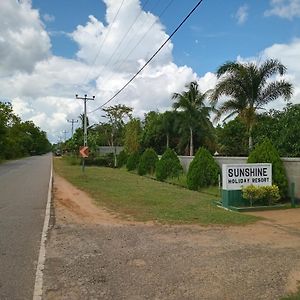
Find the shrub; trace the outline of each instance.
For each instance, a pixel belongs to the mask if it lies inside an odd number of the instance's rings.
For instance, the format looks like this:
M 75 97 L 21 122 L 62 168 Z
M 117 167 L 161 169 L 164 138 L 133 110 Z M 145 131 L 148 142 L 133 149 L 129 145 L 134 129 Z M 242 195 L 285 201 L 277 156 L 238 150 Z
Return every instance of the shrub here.
M 220 169 L 218 165 L 209 151 L 203 148 L 199 148 L 193 160 L 190 165 L 187 175 L 187 185 L 189 189 L 194 190 L 198 190 L 199 188 L 217 184 L 218 182 L 218 174 L 220 173 Z
M 278 186 L 280 193 L 281 197 L 283 198 L 287 197 L 288 193 L 288 183 L 284 167 L 279 155 L 277 151 L 269 139 L 265 139 L 262 143 L 257 145 L 255 149 L 251 152 L 248 158 L 248 163 L 272 163 L 272 175 L 273 183 Z
M 278 186 L 274 185 L 270 186 L 260 186 L 248 185 L 250 186 L 243 187 L 242 190 L 242 194 L 243 198 L 249 200 L 252 207 L 254 202 L 258 202 L 260 199 L 262 202 L 266 201 L 268 205 L 272 205 L 276 203 L 280 198 L 280 195 Z
M 109 167 L 113 167 L 114 165 L 114 160 L 113 153 L 109 153 L 104 155 L 98 156 L 94 156 L 96 157 L 91 156 L 85 159 L 85 164 L 88 166 L 98 166 Z
M 250 185 L 249 186 L 243 187 L 242 190 L 242 194 L 243 198 L 249 200 L 250 202 L 250 206 L 253 206 L 253 203 L 258 201 L 262 199 L 264 194 L 262 193 L 264 192 L 262 188 L 258 186 Z
M 78 157 L 73 155 L 67 155 L 63 157 L 64 161 L 65 159 L 66 161 L 69 165 L 80 165 L 81 161 L 82 160 Z
M 150 175 L 154 174 L 156 164 L 158 160 L 158 156 L 155 151 L 151 148 L 149 148 L 145 150 L 140 159 L 138 167 L 138 173 L 139 175 L 152 174 Z
M 120 168 L 124 166 L 127 162 L 128 157 L 127 153 L 123 150 L 118 154 L 117 159 L 117 167 Z
M 163 181 L 168 178 L 178 177 L 183 170 L 182 165 L 181 167 L 180 161 L 174 150 L 167 148 L 166 150 L 159 161 L 157 161 L 156 166 L 156 178 L 161 181 Z
M 127 160 L 126 167 L 128 171 L 131 171 L 136 170 L 139 164 L 139 162 L 140 156 L 138 152 L 136 152 L 131 154 L 130 154 Z
M 268 204 L 271 205 L 275 204 L 280 198 L 280 194 L 278 186 L 274 185 L 270 186 L 264 186 L 262 187 L 263 191 L 263 197 L 266 201 L 267 199 Z

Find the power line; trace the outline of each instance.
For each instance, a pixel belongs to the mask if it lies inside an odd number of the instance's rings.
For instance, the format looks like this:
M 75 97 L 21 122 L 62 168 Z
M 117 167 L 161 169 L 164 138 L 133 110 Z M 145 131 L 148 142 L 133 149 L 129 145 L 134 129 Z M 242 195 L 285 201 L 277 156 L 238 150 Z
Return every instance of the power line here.
M 74 123 L 78 123 L 78 120 L 76 119 L 70 119 L 72 120 L 68 120 L 66 121 L 72 124 L 71 126 L 73 126 L 71 128 L 72 136 L 73 138 L 74 128 Z
M 148 34 L 153 27 L 157 22 L 156 19 L 149 27 L 147 30 L 139 40 L 129 52 L 125 58 L 124 57 L 117 66 L 117 71 L 121 69 L 127 59 L 141 43 Z M 163 15 L 173 2 L 175 0 L 170 0 L 158 16 L 158 18 L 161 18 Z M 113 76 L 113 73 L 112 75 L 105 81 L 109 81 Z M 122 53 L 123 52 L 121 52 L 118 57 L 117 60 L 121 57 Z M 130 44 L 130 42 L 126 43 L 129 44 Z M 131 38 L 130 41 L 132 40 Z
M 125 34 L 119 42 L 117 46 L 104 65 L 103 65 L 98 73 L 101 74 L 102 70 L 106 68 L 111 61 L 115 54 L 118 50 L 125 39 L 129 33 L 136 22 L 139 18 L 143 11 L 142 7 L 141 10 L 139 14 L 137 14 L 134 20 L 131 24 L 129 28 L 128 29 Z M 146 0 L 144 7 L 146 6 L 149 0 Z M 91 90 L 90 88 L 89 93 Z
M 200 0 L 193 8 L 189 13 L 181 22 L 172 33 L 166 40 L 158 49 L 148 60 L 139 70 L 134 76 L 132 76 L 130 80 L 116 93 L 108 100 L 100 106 L 97 108 L 87 113 L 92 113 L 100 109 L 110 102 L 116 97 L 133 81 L 143 70 L 153 59 L 160 51 L 169 41 L 175 34 L 186 21 L 193 13 L 203 1 L 204 0 Z
M 92 64 L 90 65 L 94 65 L 96 62 L 96 61 L 100 54 L 102 49 L 105 42 L 108 37 L 112 27 L 115 21 L 118 16 L 121 9 L 125 0 L 122 0 L 121 4 L 118 9 L 116 15 L 114 17 L 112 22 L 108 28 L 108 30 L 99 48 L 98 52 L 95 57 Z M 90 75 L 90 70 L 85 77 L 83 84 L 88 78 L 89 73 Z

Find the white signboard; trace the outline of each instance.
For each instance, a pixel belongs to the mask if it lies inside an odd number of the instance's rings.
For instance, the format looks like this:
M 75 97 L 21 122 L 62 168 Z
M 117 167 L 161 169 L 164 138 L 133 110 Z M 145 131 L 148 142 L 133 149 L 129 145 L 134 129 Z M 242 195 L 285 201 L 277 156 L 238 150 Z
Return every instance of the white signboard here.
M 222 188 L 225 190 L 241 190 L 243 186 L 253 185 L 260 186 L 268 186 L 272 185 L 272 164 L 266 163 L 257 163 L 253 164 L 222 164 Z

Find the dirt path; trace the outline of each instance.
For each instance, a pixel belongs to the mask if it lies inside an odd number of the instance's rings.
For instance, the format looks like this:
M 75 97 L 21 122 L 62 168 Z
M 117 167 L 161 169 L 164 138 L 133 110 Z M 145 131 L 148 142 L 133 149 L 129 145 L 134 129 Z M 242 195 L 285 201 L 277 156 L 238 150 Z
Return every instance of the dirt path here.
M 107 211 L 94 205 L 93 200 L 60 177 L 56 175 L 54 185 L 56 224 L 51 231 L 47 249 L 44 292 L 44 299 L 203 299 L 278 299 L 287 293 L 295 290 L 300 276 L 300 210 L 273 211 L 256 213 L 267 219 L 248 226 L 236 227 L 166 226 L 132 222 L 121 220 Z

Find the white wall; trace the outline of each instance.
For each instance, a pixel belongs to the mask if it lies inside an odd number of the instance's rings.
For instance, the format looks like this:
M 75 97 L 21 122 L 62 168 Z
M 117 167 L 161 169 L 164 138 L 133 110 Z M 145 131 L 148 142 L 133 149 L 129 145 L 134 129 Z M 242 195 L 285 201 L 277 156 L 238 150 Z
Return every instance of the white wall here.
M 296 198 L 300 199 L 300 158 L 282 158 L 288 180 L 290 186 L 293 181 L 295 184 L 295 190 Z M 214 158 L 221 168 L 223 164 L 242 164 L 247 162 L 247 157 L 229 157 L 215 156 Z M 193 160 L 194 156 L 179 156 L 179 158 L 183 167 L 185 172 L 187 172 L 189 166 L 191 161 Z

